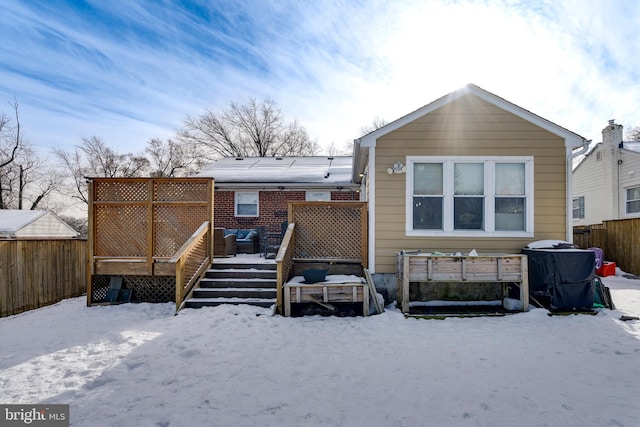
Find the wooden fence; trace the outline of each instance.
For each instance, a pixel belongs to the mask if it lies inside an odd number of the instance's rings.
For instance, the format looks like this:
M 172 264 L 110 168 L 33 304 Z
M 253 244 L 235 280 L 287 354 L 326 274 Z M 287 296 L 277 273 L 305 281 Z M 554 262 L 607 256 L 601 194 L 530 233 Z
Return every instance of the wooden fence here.
M 63 299 L 81 296 L 86 292 L 86 274 L 87 240 L 65 240 L 12 240 L 0 241 L 0 317 L 7 316 L 56 303 Z
M 616 265 L 624 271 L 636 275 L 640 275 L 640 218 L 616 220 L 605 221 L 601 224 L 585 226 L 574 227 L 573 232 L 573 242 L 581 248 L 597 247 L 603 250 L 605 260 L 616 262 Z

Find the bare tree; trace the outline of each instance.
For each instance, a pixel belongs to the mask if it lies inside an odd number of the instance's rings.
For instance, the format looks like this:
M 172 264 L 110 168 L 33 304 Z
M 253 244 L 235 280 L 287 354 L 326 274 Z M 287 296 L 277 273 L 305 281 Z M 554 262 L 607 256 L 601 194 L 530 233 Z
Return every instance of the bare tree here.
M 10 125 L 10 119 L 4 112 L 0 112 L 0 150 L 2 150 L 0 154 L 0 168 L 4 167 L 10 164 L 14 161 L 16 153 L 20 145 L 21 140 L 19 114 L 17 100 L 11 105 L 14 111 L 16 124 L 13 128 Z
M 18 105 L 16 100 L 11 105 L 14 111 L 15 117 L 15 125 L 11 126 L 11 121 L 8 115 L 4 112 L 0 112 L 0 209 L 8 209 L 8 204 L 7 198 L 10 198 L 13 185 L 9 172 L 15 160 L 16 154 L 20 146 L 21 138 Z
M 149 157 L 150 165 L 150 175 L 154 177 L 171 177 L 186 176 L 196 172 L 203 166 L 201 158 L 195 146 L 189 144 L 177 142 L 171 139 L 164 141 L 158 138 L 154 138 L 148 141 L 145 151 Z
M 640 126 L 635 126 L 637 127 L 631 127 L 627 132 L 627 139 L 631 141 L 640 141 Z
M 342 155 L 353 155 L 353 140 L 345 142 L 341 147 L 332 142 L 327 148 L 327 152 L 329 156 Z M 363 126 L 360 129 L 360 133 L 358 136 L 366 135 L 386 125 L 387 121 L 377 116 L 375 116 L 369 125 Z
M 55 203 L 50 197 L 58 187 L 59 178 L 55 173 L 52 167 L 38 155 L 37 151 L 29 144 L 23 140 L 21 129 L 18 105 L 15 100 L 11 105 L 15 115 L 15 125 L 11 125 L 10 121 L 5 113 L 0 113 L 0 209 L 28 209 L 32 210 L 44 207 L 52 208 Z
M 60 216 L 61 219 L 75 230 L 80 233 L 80 238 L 87 238 L 88 232 L 88 219 L 85 217 L 81 218 L 70 216 Z
M 54 149 L 53 153 L 58 159 L 68 178 L 65 191 L 66 195 L 88 204 L 86 177 L 137 177 L 146 175 L 150 165 L 149 160 L 141 154 L 121 154 L 106 145 L 102 139 L 96 136 L 82 138 L 82 145 L 77 145 L 71 153 L 60 149 Z
M 384 126 L 389 123 L 384 119 L 380 117 L 376 116 L 375 116 L 370 124 L 361 127 L 360 130 L 361 135 L 366 135 Z
M 250 99 L 248 103 L 242 105 L 232 102 L 229 109 L 225 110 L 221 113 L 215 113 L 208 110 L 198 117 L 187 117 L 184 128 L 178 133 L 180 140 L 204 149 L 207 158 L 258 156 L 258 157 L 312 155 L 316 154 L 319 149 L 317 142 L 311 140 L 304 128 L 295 121 L 286 122 L 282 111 L 278 109 L 274 101 L 268 99 L 258 104 L 255 99 Z

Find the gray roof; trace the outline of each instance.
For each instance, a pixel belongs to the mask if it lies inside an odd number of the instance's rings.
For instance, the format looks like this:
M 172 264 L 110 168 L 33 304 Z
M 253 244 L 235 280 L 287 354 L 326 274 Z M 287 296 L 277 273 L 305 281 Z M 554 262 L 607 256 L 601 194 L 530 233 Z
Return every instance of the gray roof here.
M 0 210 L 0 238 L 4 239 L 9 238 L 72 238 L 80 236 L 78 232 L 52 212 L 48 210 Z
M 0 232 L 7 233 L 15 232 L 19 230 L 48 213 L 48 211 L 40 210 L 0 210 Z
M 224 183 L 289 184 L 335 185 L 339 184 L 346 185 L 351 184 L 352 166 L 352 156 L 310 156 L 308 157 L 245 157 L 241 158 L 225 157 L 203 168 L 196 176 L 203 177 L 213 177 L 216 184 Z

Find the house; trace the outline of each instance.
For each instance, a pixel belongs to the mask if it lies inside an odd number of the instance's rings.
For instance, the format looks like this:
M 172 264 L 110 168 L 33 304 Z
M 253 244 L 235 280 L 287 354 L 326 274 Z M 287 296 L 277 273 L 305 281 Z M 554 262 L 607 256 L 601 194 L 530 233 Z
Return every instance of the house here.
M 438 251 L 443 253 L 468 252 L 474 249 L 479 253 L 518 253 L 531 241 L 553 239 L 572 241 L 571 182 L 571 159 L 574 148 L 588 146 L 585 138 L 489 92 L 470 84 L 428 104 L 356 140 L 353 155 L 353 180 L 360 185 L 364 200 L 368 201 L 369 259 L 368 264 L 377 286 L 396 287 L 396 253 L 405 250 Z
M 197 177 L 213 177 L 215 182 L 214 201 L 214 226 L 233 229 L 251 229 L 265 225 L 270 231 L 278 232 L 282 222 L 287 220 L 288 201 L 316 201 L 359 200 L 359 186 L 351 181 L 352 171 L 352 161 L 350 156 L 314 156 L 311 157 L 225 157 L 204 168 L 198 173 Z
M 582 158 L 573 171 L 573 225 L 579 225 L 599 224 L 607 220 L 634 218 L 640 217 L 640 141 L 623 142 L 623 126 L 610 119 L 608 124 L 602 131 L 602 142 L 596 144 L 590 152 Z
M 51 211 L 45 210 L 0 210 L 0 239 L 66 239 L 77 238 L 80 234 Z

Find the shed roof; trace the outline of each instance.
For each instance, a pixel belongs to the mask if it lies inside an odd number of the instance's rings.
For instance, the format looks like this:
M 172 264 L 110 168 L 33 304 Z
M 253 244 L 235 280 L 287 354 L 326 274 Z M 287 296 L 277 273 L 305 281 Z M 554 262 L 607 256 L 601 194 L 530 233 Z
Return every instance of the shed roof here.
M 20 237 L 39 238 L 72 238 L 80 236 L 78 232 L 52 212 L 48 210 L 0 210 L 0 238 L 8 238 L 12 239 Z
M 40 210 L 0 210 L 0 233 L 14 233 L 47 214 L 50 211 Z
M 202 169 L 197 175 L 203 177 L 213 177 L 216 184 L 240 183 L 247 184 L 307 184 L 315 186 L 324 185 L 347 185 L 351 183 L 352 161 L 351 156 L 308 156 L 304 157 L 226 157 L 218 160 Z

